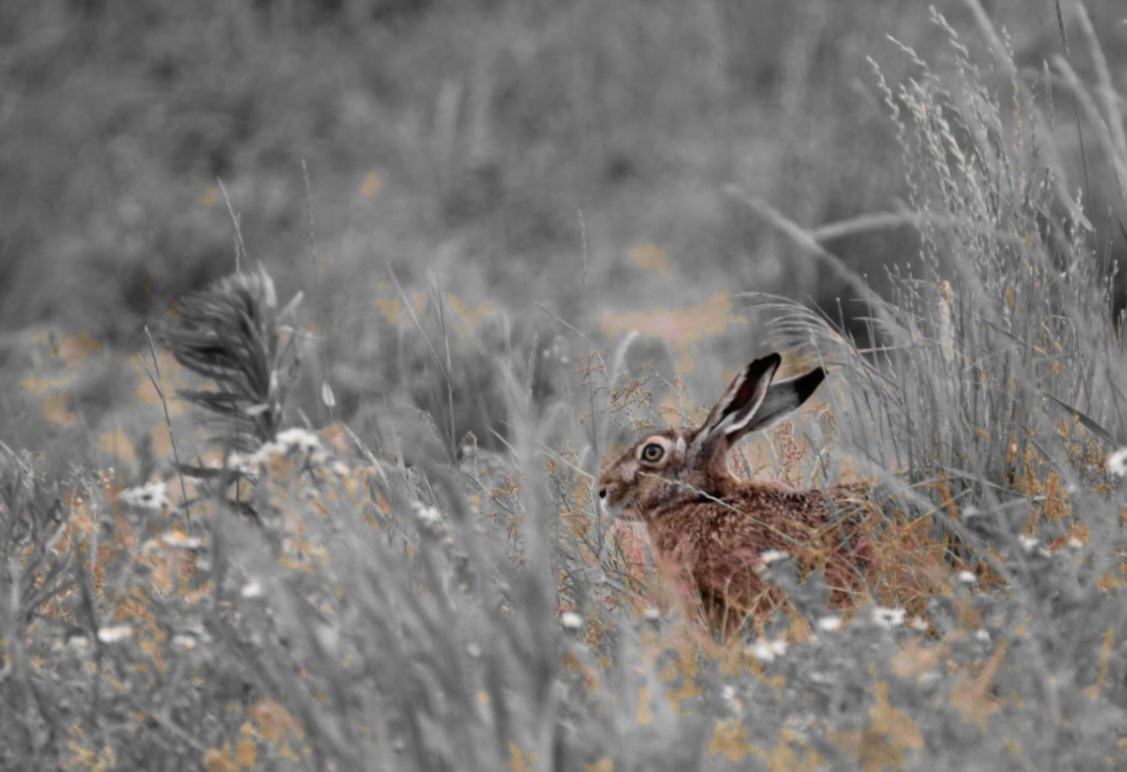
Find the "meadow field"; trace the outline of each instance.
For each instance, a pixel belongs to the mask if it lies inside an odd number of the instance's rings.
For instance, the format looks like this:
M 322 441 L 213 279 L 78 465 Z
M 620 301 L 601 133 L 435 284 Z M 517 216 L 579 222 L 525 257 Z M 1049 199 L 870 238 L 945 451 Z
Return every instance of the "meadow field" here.
M 1127 248 L 1127 9 L 1117 2 L 776 2 L 597 0 L 15 1 L 0 8 L 0 770 L 772 770 L 1119 770 L 1127 767 L 1127 380 L 1122 259 Z M 864 483 L 864 528 L 881 569 L 849 603 L 833 602 L 826 576 L 774 555 L 761 574 L 788 592 L 788 609 L 714 636 L 689 602 L 676 602 L 644 545 L 644 531 L 598 506 L 599 463 L 648 429 L 699 421 L 740 367 L 780 350 L 786 375 L 823 365 L 829 378 L 791 419 L 744 442 L 731 460 L 743 476 L 808 488 Z

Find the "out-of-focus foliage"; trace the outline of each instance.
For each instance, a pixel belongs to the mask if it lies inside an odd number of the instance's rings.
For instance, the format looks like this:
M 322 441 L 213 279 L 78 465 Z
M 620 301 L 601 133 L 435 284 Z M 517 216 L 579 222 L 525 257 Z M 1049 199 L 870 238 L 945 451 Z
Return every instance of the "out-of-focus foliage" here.
M 489 353 L 519 350 L 529 363 L 551 348 L 562 329 L 540 306 L 573 323 L 581 313 L 628 320 L 638 311 L 687 309 L 712 306 L 717 294 L 741 289 L 782 293 L 862 314 L 853 292 L 726 191 L 762 198 L 808 229 L 897 206 L 910 195 L 867 55 L 877 59 L 891 83 L 912 72 L 887 35 L 908 42 L 942 74 L 956 66 L 922 4 L 906 2 L 592 2 L 297 0 L 293 2 L 81 2 L 10 2 L 0 11 L 5 50 L 0 62 L 0 360 L 11 375 L 34 363 L 29 325 L 49 324 L 58 335 L 84 334 L 128 351 L 143 341 L 142 324 L 162 317 L 175 297 L 203 287 L 235 266 L 236 240 L 271 269 L 283 298 L 305 288 L 330 352 L 318 364 L 332 377 L 344 415 L 408 389 L 411 403 L 436 414 L 454 443 L 468 431 L 493 447 L 491 428 L 506 419 L 496 396 L 504 389 L 480 357 L 454 361 L 445 375 L 423 351 L 421 330 L 399 312 L 411 306 L 425 325 L 439 325 L 437 300 L 453 293 L 464 310 L 490 303 L 514 315 L 512 326 L 487 331 Z M 880 287 L 888 265 L 914 262 L 919 238 L 902 226 L 831 233 L 826 244 Z M 993 3 L 1023 76 L 1063 52 L 1054 12 L 1030 15 L 1022 2 Z M 23 443 L 43 443 L 37 408 L 3 395 L 0 419 Z M 1098 128 L 1084 113 L 1053 125 L 1058 151 L 1069 164 L 1079 163 L 1078 127 L 1091 139 Z M 1089 211 L 1100 212 L 1115 195 L 1107 175 L 1091 174 L 1083 183 Z M 112 367 L 83 391 L 104 404 L 121 371 Z M 445 377 L 481 384 L 479 397 L 443 396 Z M 1097 29 L 1117 30 L 1114 1 L 1091 7 Z M 541 394 L 561 388 L 544 367 L 526 369 Z M 970 8 L 954 1 L 942 8 L 955 25 L 971 23 Z M 1124 46 L 1106 45 L 1110 72 L 1122 72 Z M 1092 170 L 1106 163 L 1098 143 L 1088 141 L 1086 161 Z M 86 402 L 83 420 L 96 422 L 106 405 Z M 1119 253 L 1119 229 L 1108 227 L 1105 251 Z M 1087 56 L 1071 57 L 1080 78 L 1093 72 Z M 412 298 L 395 291 L 392 268 Z
M 925 56 L 943 43 L 918 2 L 699 2 L 695 3 L 462 1 L 139 2 L 128 4 L 50 0 L 4 4 L 0 120 L 0 309 L 0 325 L 7 329 L 46 320 L 105 339 L 136 341 L 142 320 L 163 313 L 172 297 L 199 288 L 232 268 L 231 232 L 222 179 L 253 257 L 268 260 L 285 294 L 310 283 L 302 160 L 309 166 L 325 293 L 370 299 L 387 258 L 412 280 L 431 268 L 453 274 L 475 303 L 491 295 L 522 311 L 532 296 L 571 311 L 581 297 L 579 209 L 584 211 L 592 287 L 611 288 L 616 306 L 645 306 L 693 277 L 697 301 L 729 284 L 830 298 L 840 290 L 722 193 L 726 183 L 765 197 L 807 227 L 885 208 L 905 190 L 865 55 L 878 57 L 896 82 L 906 66 L 885 35 L 908 41 Z M 1039 68 L 1042 60 L 1062 52 L 1051 7 L 1031 16 L 1023 4 L 1010 0 L 993 9 L 1008 26 L 1019 65 Z M 881 281 L 885 263 L 909 261 L 913 251 L 910 233 L 846 237 L 834 246 L 853 264 Z M 646 243 L 666 251 L 669 269 L 656 277 L 629 255 Z M 1092 10 L 1100 27 L 1114 30 L 1115 3 L 1097 3 Z M 953 24 L 970 18 L 962 4 L 947 3 Z M 1096 180 L 1091 204 L 1098 208 L 1109 192 Z M 1123 61 L 1122 47 L 1107 46 L 1113 69 Z

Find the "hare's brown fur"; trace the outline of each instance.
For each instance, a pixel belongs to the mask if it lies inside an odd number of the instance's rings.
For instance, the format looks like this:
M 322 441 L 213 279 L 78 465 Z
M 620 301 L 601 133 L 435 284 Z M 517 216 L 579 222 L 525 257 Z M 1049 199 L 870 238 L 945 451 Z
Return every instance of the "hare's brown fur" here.
M 865 488 L 859 485 L 836 486 L 827 490 L 796 490 L 780 483 L 740 480 L 727 468 L 730 447 L 747 432 L 762 428 L 801 405 L 825 377 L 821 367 L 793 380 L 772 382 L 781 358 L 772 354 L 751 364 L 738 376 L 701 426 L 657 432 L 642 439 L 621 455 L 604 463 L 600 476 L 600 497 L 626 518 L 645 521 L 659 568 L 685 582 L 698 594 L 710 623 L 729 630 L 749 615 L 762 617 L 786 603 L 784 591 L 761 578 L 762 554 L 772 549 L 796 555 L 802 572 L 821 569 L 832 589 L 831 602 L 842 605 L 863 588 L 862 572 L 872 547 L 854 526 L 851 504 L 864 498 Z

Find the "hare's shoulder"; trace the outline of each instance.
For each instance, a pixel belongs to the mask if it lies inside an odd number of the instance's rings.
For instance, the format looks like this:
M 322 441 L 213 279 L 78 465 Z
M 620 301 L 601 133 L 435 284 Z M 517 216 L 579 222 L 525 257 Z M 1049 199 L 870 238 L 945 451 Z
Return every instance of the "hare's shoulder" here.
M 667 553 L 689 550 L 702 559 L 713 559 L 720 555 L 730 556 L 733 551 L 749 550 L 753 553 L 778 547 L 779 530 L 771 525 L 779 516 L 771 513 L 779 510 L 781 491 L 757 491 L 723 498 L 701 495 L 691 502 L 683 502 L 674 510 L 651 522 L 650 529 L 655 546 Z

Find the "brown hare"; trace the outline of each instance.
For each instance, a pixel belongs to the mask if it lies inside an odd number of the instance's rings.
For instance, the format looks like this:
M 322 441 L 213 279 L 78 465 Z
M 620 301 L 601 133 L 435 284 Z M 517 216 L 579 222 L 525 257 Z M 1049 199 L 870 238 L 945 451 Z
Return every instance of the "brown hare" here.
M 786 593 L 762 578 L 763 554 L 773 550 L 795 555 L 801 572 L 821 569 L 831 588 L 831 605 L 848 605 L 854 595 L 865 592 L 863 575 L 873 547 L 856 526 L 850 504 L 863 500 L 864 487 L 846 484 L 825 490 L 796 490 L 781 483 L 740 480 L 729 471 L 728 458 L 735 443 L 751 431 L 763 429 L 805 403 L 826 376 L 821 366 L 794 379 L 773 381 L 782 359 L 774 353 L 750 363 L 734 380 L 700 426 L 664 430 L 646 436 L 616 458 L 606 460 L 600 473 L 599 494 L 602 504 L 617 509 L 624 520 L 643 520 L 648 530 L 656 567 L 676 586 L 698 596 L 706 619 L 715 630 L 732 633 L 749 617 L 760 620 L 787 603 Z

